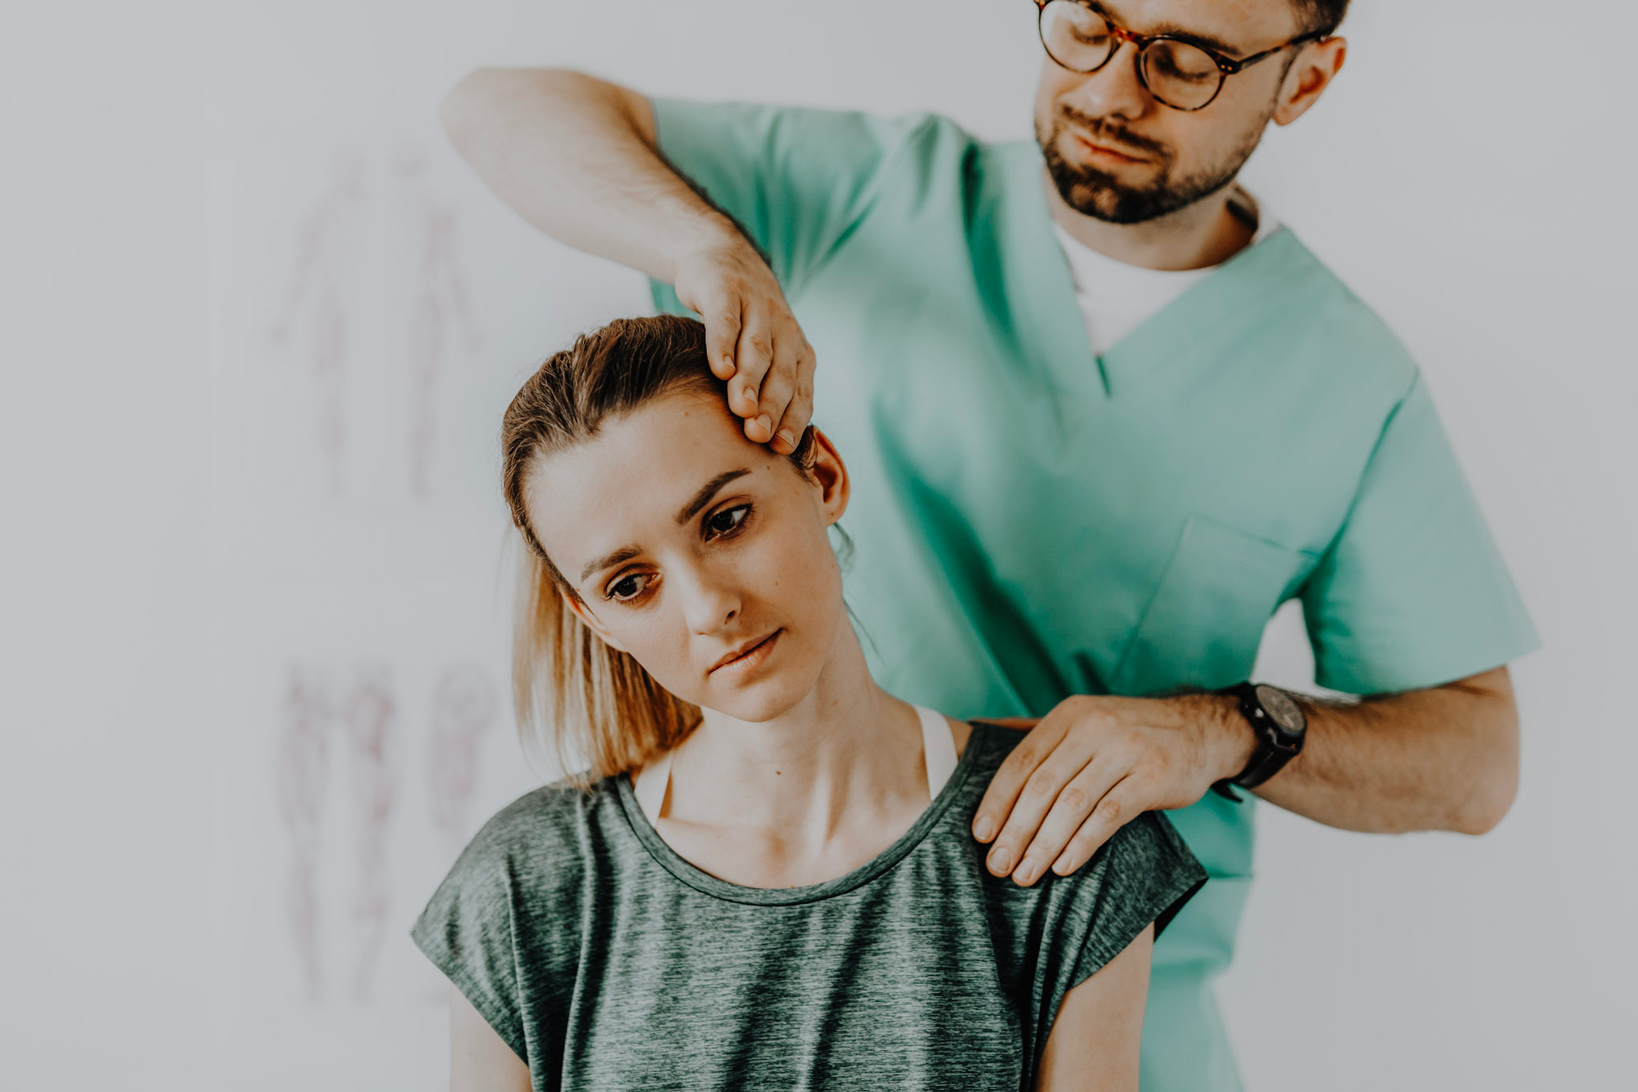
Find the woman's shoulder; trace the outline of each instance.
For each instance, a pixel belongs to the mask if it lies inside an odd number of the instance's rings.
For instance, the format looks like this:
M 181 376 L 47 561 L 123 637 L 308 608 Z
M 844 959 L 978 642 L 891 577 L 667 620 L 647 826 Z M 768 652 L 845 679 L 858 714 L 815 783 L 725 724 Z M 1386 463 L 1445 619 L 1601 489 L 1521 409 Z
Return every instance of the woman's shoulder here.
M 498 811 L 476 833 L 433 894 L 410 931 L 414 942 L 522 1057 L 527 1045 L 525 1014 L 536 1009 L 561 1007 L 574 984 L 585 909 L 583 897 L 586 876 L 597 873 L 609 826 L 619 808 L 612 780 L 583 786 L 565 780 L 530 791 Z
M 1207 874 L 1169 820 L 1159 812 L 1147 812 L 1133 818 L 1114 833 L 1086 865 L 1066 876 L 1049 875 L 1031 888 L 1021 888 L 1009 879 L 998 879 L 983 871 L 985 882 L 992 881 L 1002 905 L 1013 903 L 1030 904 L 1045 898 L 1077 929 L 1102 936 L 1114 947 L 1104 955 L 1110 959 L 1147 924 L 1154 923 L 1159 933 L 1204 882 Z M 971 767 L 965 794 L 967 824 L 995 772 L 1027 735 L 1026 731 L 975 721 L 968 745 Z M 976 853 L 985 848 L 974 843 Z
M 478 830 L 462 853 L 460 862 L 475 868 L 503 867 L 514 874 L 521 869 L 557 872 L 581 864 L 588 847 L 603 841 L 594 835 L 619 817 L 618 793 L 614 778 L 591 781 L 571 777 L 531 790 L 500 809 Z

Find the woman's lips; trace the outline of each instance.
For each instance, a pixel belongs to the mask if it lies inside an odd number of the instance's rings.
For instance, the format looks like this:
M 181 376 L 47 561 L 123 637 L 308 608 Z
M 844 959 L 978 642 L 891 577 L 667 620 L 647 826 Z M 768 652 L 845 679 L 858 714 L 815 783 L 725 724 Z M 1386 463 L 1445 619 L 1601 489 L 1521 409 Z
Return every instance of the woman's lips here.
M 717 674 L 723 672 L 738 674 L 752 669 L 766 661 L 771 654 L 782 629 L 777 630 L 752 645 L 721 659 L 708 674 Z

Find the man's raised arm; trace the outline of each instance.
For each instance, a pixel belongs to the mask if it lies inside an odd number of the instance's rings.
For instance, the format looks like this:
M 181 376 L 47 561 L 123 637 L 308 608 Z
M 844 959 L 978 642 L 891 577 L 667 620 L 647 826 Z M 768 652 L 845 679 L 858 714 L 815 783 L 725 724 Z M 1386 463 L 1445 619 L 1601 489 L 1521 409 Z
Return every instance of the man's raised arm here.
M 674 286 L 680 302 L 703 316 L 712 371 L 729 382 L 729 407 L 746 419 L 746 436 L 784 453 L 793 450 L 811 414 L 814 356 L 771 270 L 732 220 L 703 197 L 664 161 L 657 149 L 653 112 L 647 98 L 626 88 L 574 71 L 481 69 L 469 74 L 446 96 L 439 114 L 455 146 L 503 201 L 536 228 L 573 247 L 623 264 Z

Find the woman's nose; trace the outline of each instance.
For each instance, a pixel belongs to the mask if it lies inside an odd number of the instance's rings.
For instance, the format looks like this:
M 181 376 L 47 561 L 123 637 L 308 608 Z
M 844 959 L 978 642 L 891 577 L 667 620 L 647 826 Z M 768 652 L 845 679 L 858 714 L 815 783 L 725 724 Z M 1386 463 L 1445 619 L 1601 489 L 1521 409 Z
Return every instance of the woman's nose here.
M 719 632 L 736 620 L 742 606 L 741 597 L 732 585 L 715 578 L 709 572 L 690 573 L 682 580 L 685 618 L 691 631 L 698 634 L 711 634 Z

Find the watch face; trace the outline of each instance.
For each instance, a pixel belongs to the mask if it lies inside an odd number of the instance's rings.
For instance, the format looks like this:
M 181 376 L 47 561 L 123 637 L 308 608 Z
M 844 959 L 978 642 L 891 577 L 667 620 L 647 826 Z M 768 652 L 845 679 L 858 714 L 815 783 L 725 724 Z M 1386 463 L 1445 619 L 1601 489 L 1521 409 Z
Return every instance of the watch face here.
M 1255 688 L 1257 700 L 1278 728 L 1290 733 L 1302 732 L 1306 727 L 1304 715 L 1293 699 L 1285 692 L 1272 686 L 1260 685 Z

